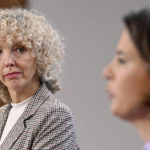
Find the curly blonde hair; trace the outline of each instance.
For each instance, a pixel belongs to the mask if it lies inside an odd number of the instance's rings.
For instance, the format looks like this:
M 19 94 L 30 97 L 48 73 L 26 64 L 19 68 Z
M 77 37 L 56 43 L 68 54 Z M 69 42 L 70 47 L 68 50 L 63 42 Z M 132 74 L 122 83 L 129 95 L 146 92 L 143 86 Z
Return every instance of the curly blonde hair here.
M 17 39 L 21 40 L 23 44 L 32 50 L 32 53 L 35 58 L 36 56 L 37 64 L 37 69 L 39 77 L 42 83 L 44 81 L 52 92 L 53 93 L 60 89 L 60 76 L 62 73 L 62 67 L 64 52 L 64 45 L 62 41 L 63 40 L 58 33 L 46 19 L 44 16 L 36 12 L 29 11 L 25 9 L 19 8 L 15 8 L 11 9 L 0 9 L 0 33 L 5 33 L 7 37 L 7 41 L 11 41 L 14 36 L 18 38 Z M 10 96 L 7 87 L 5 86 L 0 82 L 0 99 L 5 103 L 11 102 L 10 101 Z

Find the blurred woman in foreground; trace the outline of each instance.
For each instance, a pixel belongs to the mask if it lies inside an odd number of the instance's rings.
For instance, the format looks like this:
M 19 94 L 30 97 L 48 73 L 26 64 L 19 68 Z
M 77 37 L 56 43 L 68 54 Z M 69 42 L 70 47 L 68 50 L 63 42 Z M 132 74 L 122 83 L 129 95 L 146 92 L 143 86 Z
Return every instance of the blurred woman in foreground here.
M 103 73 L 109 82 L 108 81 L 107 89 L 110 99 L 112 99 L 111 110 L 113 114 L 120 118 L 128 121 L 132 123 L 137 129 L 141 137 L 145 143 L 144 150 L 150 150 L 150 9 L 144 9 L 138 12 L 134 12 L 124 17 L 125 28 L 121 35 L 121 37 L 116 50 L 115 56 L 111 63 L 105 68 Z

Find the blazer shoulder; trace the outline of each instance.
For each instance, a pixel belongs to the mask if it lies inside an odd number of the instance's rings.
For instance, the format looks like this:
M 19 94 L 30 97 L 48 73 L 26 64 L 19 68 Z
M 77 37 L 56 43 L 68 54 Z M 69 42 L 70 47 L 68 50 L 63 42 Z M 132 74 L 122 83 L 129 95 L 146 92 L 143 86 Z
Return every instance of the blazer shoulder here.
M 41 109 L 44 109 L 42 110 L 50 113 L 55 112 L 55 113 L 59 112 L 64 113 L 72 114 L 72 111 L 70 107 L 62 102 L 63 101 L 58 100 L 52 93 L 50 96 L 50 97 L 47 98 L 41 106 L 40 110 Z
M 74 120 L 71 109 L 65 104 L 54 97 L 54 95 L 52 95 L 47 98 L 46 99 L 39 108 L 37 113 L 35 115 L 31 122 L 33 123 L 31 124 L 34 124 L 34 130 L 36 125 L 37 125 L 37 130 L 35 130 L 35 137 L 36 137 L 33 145 L 34 149 L 41 149 L 41 146 L 44 142 L 45 149 L 72 149 L 76 150 L 80 148 L 78 148 L 78 143 L 76 137 L 76 132 Z M 34 123 L 33 122 L 37 121 Z

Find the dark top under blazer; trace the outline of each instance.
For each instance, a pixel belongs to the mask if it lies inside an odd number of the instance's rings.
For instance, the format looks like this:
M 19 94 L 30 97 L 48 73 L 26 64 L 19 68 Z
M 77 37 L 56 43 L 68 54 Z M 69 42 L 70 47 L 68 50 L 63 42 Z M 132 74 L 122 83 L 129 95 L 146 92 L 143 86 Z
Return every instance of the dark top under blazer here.
M 45 83 L 43 83 L 36 93 L 31 99 L 24 112 L 13 127 L 9 133 L 0 147 L 0 150 L 78 150 L 79 148 L 77 143 L 75 130 L 74 121 L 71 110 L 64 104 L 55 98 L 48 88 L 46 87 Z M 11 104 L 8 104 L 1 107 L 0 108 L 0 138 L 1 136 L 4 128 L 9 112 L 11 108 Z

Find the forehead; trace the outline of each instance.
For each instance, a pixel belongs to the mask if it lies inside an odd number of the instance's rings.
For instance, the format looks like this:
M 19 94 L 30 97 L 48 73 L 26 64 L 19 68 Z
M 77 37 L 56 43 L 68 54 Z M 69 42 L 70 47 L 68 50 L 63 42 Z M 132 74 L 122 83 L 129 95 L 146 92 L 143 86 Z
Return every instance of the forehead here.
M 136 56 L 137 58 L 138 54 L 139 56 L 138 51 L 133 41 L 132 40 L 128 30 L 126 28 L 122 33 L 119 41 L 117 47 L 117 52 L 118 50 L 121 51 L 123 53 L 125 53 L 131 56 Z
M 12 33 L 0 32 L 0 44 L 1 46 L 2 42 L 4 42 L 10 45 L 17 44 L 21 44 L 29 48 L 32 48 L 32 45 L 30 40 L 24 38 L 23 35 L 15 33 Z

